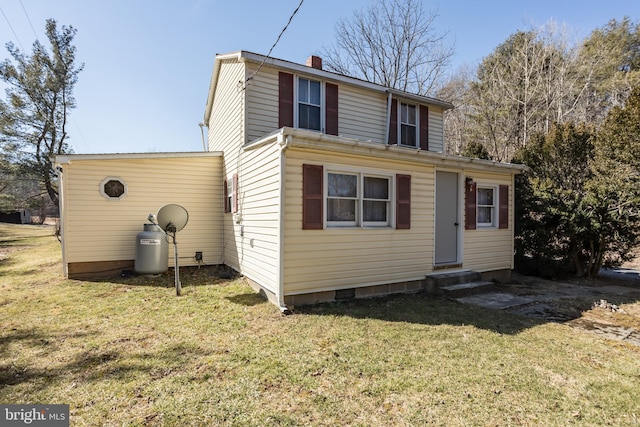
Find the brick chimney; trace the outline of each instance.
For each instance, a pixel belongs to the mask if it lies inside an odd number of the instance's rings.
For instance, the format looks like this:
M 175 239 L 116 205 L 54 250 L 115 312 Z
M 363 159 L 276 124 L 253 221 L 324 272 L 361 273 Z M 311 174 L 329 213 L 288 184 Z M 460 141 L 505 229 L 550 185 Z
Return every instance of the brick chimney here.
M 322 65 L 322 58 L 314 55 L 311 56 L 306 59 L 306 66 L 321 70 L 322 70 L 323 66 Z

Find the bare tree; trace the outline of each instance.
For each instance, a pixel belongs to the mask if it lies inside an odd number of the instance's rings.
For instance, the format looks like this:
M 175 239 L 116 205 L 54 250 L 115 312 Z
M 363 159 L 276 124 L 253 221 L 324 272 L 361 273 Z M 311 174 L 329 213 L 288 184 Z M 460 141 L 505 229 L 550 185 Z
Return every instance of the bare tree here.
M 437 12 L 424 10 L 419 0 L 380 0 L 367 9 L 355 12 L 351 18 L 342 19 L 335 25 L 336 41 L 334 45 L 323 50 L 326 68 L 339 73 L 356 77 L 392 88 L 424 95 L 432 95 L 440 84 L 455 49 L 445 43 L 447 32 L 437 32 L 434 25 L 438 16 Z
M 445 140 L 446 142 L 445 151 L 450 154 L 460 155 L 468 144 L 473 140 L 472 111 L 473 113 L 470 87 L 476 72 L 475 68 L 468 66 L 462 66 L 452 73 L 445 84 L 439 88 L 435 95 L 439 99 L 447 101 L 453 104 L 455 108 L 445 111 L 444 116 Z

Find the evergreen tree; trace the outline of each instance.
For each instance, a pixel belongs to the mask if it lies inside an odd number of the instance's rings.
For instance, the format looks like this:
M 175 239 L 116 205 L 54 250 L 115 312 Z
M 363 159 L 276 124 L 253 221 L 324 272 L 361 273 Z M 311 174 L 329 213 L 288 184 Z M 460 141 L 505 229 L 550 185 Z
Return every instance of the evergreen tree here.
M 6 101 L 0 100 L 0 111 L 4 117 L 0 122 L 0 144 L 12 144 L 20 150 L 19 161 L 28 172 L 38 176 L 44 189 L 53 203 L 58 205 L 58 190 L 56 184 L 56 175 L 50 160 L 51 156 L 70 152 L 67 124 L 70 112 L 75 106 L 73 91 L 79 73 L 84 66 L 75 63 L 76 49 L 72 42 L 76 32 L 75 28 L 63 26 L 59 32 L 55 20 L 50 19 L 46 21 L 46 32 L 50 45 L 50 51 L 37 40 L 33 45 L 33 53 L 28 57 L 11 43 L 6 44 L 14 63 L 8 59 L 0 63 L 0 77 L 8 86 L 6 90 Z

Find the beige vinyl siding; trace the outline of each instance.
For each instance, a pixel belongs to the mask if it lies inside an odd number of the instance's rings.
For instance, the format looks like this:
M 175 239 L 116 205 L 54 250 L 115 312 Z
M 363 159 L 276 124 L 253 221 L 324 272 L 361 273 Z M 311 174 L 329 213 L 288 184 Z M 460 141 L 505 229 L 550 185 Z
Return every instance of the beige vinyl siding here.
M 269 134 L 278 129 L 278 122 L 279 116 L 278 111 L 279 83 L 277 70 L 269 67 L 262 67 L 260 71 L 248 83 L 246 87 L 247 117 L 247 142 L 250 142 Z M 258 64 L 251 63 L 247 63 L 247 74 L 251 75 L 257 70 Z
M 197 158 L 117 159 L 109 160 L 74 160 L 63 166 L 64 187 L 64 242 L 66 263 L 129 260 L 135 259 L 136 234 L 142 230 L 149 213 L 156 213 L 161 206 L 171 203 L 181 204 L 189 212 L 189 221 L 186 227 L 178 233 L 179 256 L 193 256 L 196 251 L 202 251 L 205 264 L 217 264 L 221 262 L 221 222 L 222 198 L 220 181 L 221 171 L 221 157 L 207 157 Z M 120 200 L 107 199 L 99 192 L 100 184 L 106 177 L 118 177 L 127 184 L 127 194 Z M 195 259 L 180 260 L 180 265 L 196 265 Z M 173 250 L 170 244 L 169 264 L 173 266 Z
M 339 90 L 338 100 L 339 133 L 342 137 L 385 143 L 387 99 L 384 93 L 371 91 L 358 87 L 326 80 L 331 83 L 338 84 Z M 274 132 L 278 127 L 278 70 L 264 65 L 249 83 L 246 90 L 247 118 L 247 143 Z M 258 64 L 247 63 L 247 72 L 250 76 L 257 68 Z M 313 79 L 318 77 L 306 76 Z
M 232 180 L 234 174 L 238 172 L 238 160 L 241 147 L 244 143 L 244 119 L 245 115 L 244 106 L 244 91 L 240 90 L 240 82 L 245 82 L 245 63 L 239 63 L 234 59 L 222 61 L 219 74 L 211 116 L 209 120 L 209 150 L 214 151 L 223 151 L 224 155 L 223 162 L 224 163 L 219 185 L 222 189 L 225 180 Z M 232 213 L 223 213 L 223 205 L 221 205 L 221 212 L 223 216 L 223 243 L 222 247 L 224 263 L 238 270 L 238 250 L 234 236 L 234 219 Z
M 443 113 L 442 108 L 439 107 L 429 106 L 429 151 L 439 152 L 443 152 L 444 148 L 444 132 Z
M 235 168 L 237 156 L 240 148 L 244 141 L 244 107 L 243 103 L 244 95 L 243 91 L 239 90 L 239 82 L 244 81 L 245 77 L 244 64 L 235 62 L 235 60 L 224 60 L 220 66 L 220 72 L 211 114 L 208 124 L 209 128 L 208 137 L 209 151 L 224 151 L 225 170 L 229 170 L 230 163 Z
M 227 259 L 239 272 L 275 293 L 278 293 L 279 253 L 279 231 L 280 209 L 279 204 L 280 186 L 279 182 L 280 170 L 280 152 L 278 144 L 268 144 L 260 147 L 243 151 L 240 158 L 238 211 L 233 222 L 232 234 L 225 250 Z M 227 214 L 228 218 L 233 214 Z
M 479 185 L 490 185 L 494 186 L 509 185 L 509 225 L 507 229 L 489 228 L 478 228 L 474 230 L 464 230 L 464 267 L 481 272 L 494 270 L 513 269 L 513 188 L 511 175 L 472 172 L 468 171 L 464 175 L 472 178 Z
M 284 293 L 290 295 L 298 293 L 382 284 L 421 279 L 431 270 L 433 254 L 433 218 L 434 172 L 431 166 L 380 160 L 344 154 L 334 155 L 295 150 L 288 150 L 286 156 L 286 192 L 284 232 Z M 304 163 L 321 164 L 326 168 L 332 166 L 352 166 L 354 171 L 375 171 L 392 174 L 411 174 L 411 230 L 396 230 L 392 228 L 330 228 L 322 230 L 302 230 L 302 167 Z
M 387 98 L 384 93 L 369 91 L 354 86 L 344 85 L 339 85 L 339 135 L 344 137 L 381 143 L 386 143 Z

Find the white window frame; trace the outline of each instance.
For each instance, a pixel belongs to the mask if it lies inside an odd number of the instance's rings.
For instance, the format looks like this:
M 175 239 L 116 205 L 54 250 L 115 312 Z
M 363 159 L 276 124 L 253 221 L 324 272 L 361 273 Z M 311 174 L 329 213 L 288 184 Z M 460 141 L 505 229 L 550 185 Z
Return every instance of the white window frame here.
M 324 81 L 303 76 L 296 76 L 294 86 L 294 122 L 296 128 L 320 132 L 324 132 L 325 126 L 325 86 Z M 300 127 L 299 112 L 300 103 L 307 105 L 315 106 L 320 108 L 320 128 L 319 130 Z M 320 86 L 320 105 L 300 101 L 299 96 L 299 87 L 301 78 L 302 80 L 318 82 Z
M 397 131 L 397 138 L 399 146 L 414 148 L 420 148 L 420 131 L 419 133 L 420 125 L 420 106 L 409 102 L 405 102 L 401 100 L 398 100 L 397 119 L 398 128 Z M 410 145 L 403 143 L 402 138 L 402 125 L 413 126 L 415 129 L 415 145 Z M 415 108 L 415 122 L 414 124 L 402 122 L 402 114 L 403 106 Z
M 108 176 L 102 180 L 99 186 L 99 190 L 101 195 L 106 199 L 112 201 L 118 201 L 122 199 L 127 196 L 128 192 L 128 186 L 126 182 L 122 178 L 114 176 Z M 123 186 L 123 192 L 120 196 L 116 197 L 111 196 L 105 192 L 105 185 L 111 181 L 116 181 L 120 182 Z
M 476 190 L 476 224 L 477 228 L 494 228 L 498 227 L 498 201 L 499 193 L 497 185 L 490 185 L 478 183 Z M 493 193 L 493 205 L 480 205 L 480 190 L 491 190 Z M 491 208 L 491 222 L 488 223 L 479 221 L 480 215 L 479 213 L 481 208 Z
M 324 216 L 325 228 L 391 228 L 395 217 L 395 204 L 391 202 L 395 201 L 395 175 L 376 171 L 356 171 L 349 169 L 325 167 L 324 178 Z M 329 196 L 329 174 L 349 175 L 357 177 L 356 198 L 346 197 L 342 199 L 355 199 L 355 221 L 329 221 L 329 217 L 328 212 L 330 199 L 339 199 L 341 197 Z M 387 199 L 364 199 L 364 181 L 365 177 L 386 179 L 388 183 Z M 387 217 L 386 221 L 364 221 L 364 200 L 386 201 L 386 207 Z

